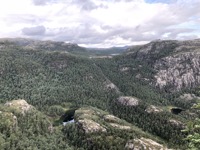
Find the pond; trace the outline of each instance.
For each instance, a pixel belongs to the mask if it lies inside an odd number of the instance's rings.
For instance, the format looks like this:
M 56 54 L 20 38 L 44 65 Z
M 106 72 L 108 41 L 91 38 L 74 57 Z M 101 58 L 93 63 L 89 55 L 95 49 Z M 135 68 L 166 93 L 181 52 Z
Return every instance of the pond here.
M 178 108 L 171 108 L 171 112 L 176 115 L 180 114 L 183 110 L 184 109 Z
M 75 110 L 77 109 L 70 109 L 66 111 L 65 114 L 62 115 L 60 119 L 61 121 L 62 119 L 63 125 L 65 125 L 69 123 L 73 123 L 74 122 L 74 118 Z
M 65 125 L 70 123 L 74 123 L 75 120 L 74 119 L 66 122 L 63 121 L 63 125 L 65 126 Z

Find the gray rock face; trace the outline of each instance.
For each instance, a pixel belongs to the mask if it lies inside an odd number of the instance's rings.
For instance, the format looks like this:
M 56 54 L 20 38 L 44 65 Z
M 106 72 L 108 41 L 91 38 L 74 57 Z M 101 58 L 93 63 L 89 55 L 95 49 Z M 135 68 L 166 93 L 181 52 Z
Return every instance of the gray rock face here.
M 166 88 L 171 91 L 174 92 L 182 90 L 180 89 L 188 88 L 186 89 L 195 87 L 200 84 L 200 40 L 177 41 L 173 40 L 167 40 L 165 41 L 160 40 L 154 41 L 153 41 L 145 45 L 130 49 L 130 52 L 126 54 L 133 56 L 130 58 L 133 58 L 139 61 L 144 62 L 150 66 L 148 67 L 153 67 L 151 68 L 157 72 L 154 74 L 154 78 L 153 80 L 149 79 L 151 80 L 151 85 L 155 85 L 161 89 Z
M 184 128 L 185 126 L 182 122 L 174 119 L 170 119 L 169 122 L 170 123 L 173 125 L 178 126 Z
M 137 53 L 136 59 L 145 60 L 143 61 L 148 61 L 150 60 L 151 62 L 154 61 L 155 58 L 159 56 L 159 57 L 164 56 L 169 53 L 172 53 L 178 45 L 178 41 L 170 40 L 165 41 L 157 40 L 155 41 L 153 41 L 145 45 L 140 47 Z
M 194 87 L 199 84 L 200 84 L 200 52 L 196 51 L 197 52 L 187 52 L 175 54 L 174 55 L 163 58 L 157 61 L 154 66 L 155 70 L 157 70 L 157 74 L 155 76 L 155 80 L 156 86 L 157 86 L 162 89 L 163 88 L 167 86 L 174 90 L 178 91 L 184 88 L 190 88 Z
M 8 102 L 5 103 L 4 106 L 12 108 L 16 110 L 17 110 L 23 114 L 24 114 L 29 111 L 35 108 L 33 106 L 28 104 L 25 100 L 21 99 L 17 99 L 19 100 L 15 100 Z
M 200 97 L 199 97 L 194 94 L 191 94 L 187 93 L 189 94 L 186 93 L 182 95 L 179 97 L 179 98 L 183 100 L 189 101 L 195 99 L 200 99 Z
M 149 113 L 158 113 L 164 111 L 162 109 L 153 105 L 151 105 L 148 107 L 147 108 L 145 111 Z
M 103 127 L 98 123 L 93 121 L 94 120 L 86 119 L 81 119 L 83 120 L 78 120 L 77 122 L 81 129 L 82 129 L 87 133 L 102 132 L 106 132 L 106 129 Z
M 137 106 L 139 104 L 139 100 L 137 98 L 133 97 L 126 96 L 122 96 L 118 98 L 117 101 L 123 105 L 130 106 Z
M 126 72 L 131 69 L 128 67 L 124 67 L 119 70 L 122 72 Z
M 145 138 L 141 137 L 143 138 L 131 140 L 126 143 L 125 148 L 127 150 L 169 150 L 168 148 L 158 143 L 157 142 L 150 139 Z
M 116 90 L 114 91 L 119 92 L 119 90 L 117 86 L 111 82 L 106 85 L 106 89 L 111 90 Z

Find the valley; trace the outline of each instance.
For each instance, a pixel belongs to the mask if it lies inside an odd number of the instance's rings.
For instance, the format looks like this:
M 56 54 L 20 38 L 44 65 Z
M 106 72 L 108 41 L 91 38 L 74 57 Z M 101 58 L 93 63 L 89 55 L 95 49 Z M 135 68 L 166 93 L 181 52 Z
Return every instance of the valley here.
M 199 129 L 187 130 L 189 124 L 194 127 L 198 124 L 198 119 L 200 115 L 199 109 L 200 95 L 200 78 L 199 73 L 200 65 L 200 40 L 181 41 L 171 40 L 163 40 L 153 41 L 144 45 L 105 49 L 90 49 L 78 46 L 77 44 L 49 41 L 41 41 L 17 38 L 15 39 L 0 39 L 0 116 L 1 120 L 0 127 L 0 149 L 4 150 L 27 149 L 63 149 L 91 150 L 95 149 L 104 150 L 119 150 L 150 149 L 154 150 L 181 149 L 188 149 L 191 140 L 186 138 L 193 133 L 198 133 Z M 22 140 L 19 141 L 19 136 Z

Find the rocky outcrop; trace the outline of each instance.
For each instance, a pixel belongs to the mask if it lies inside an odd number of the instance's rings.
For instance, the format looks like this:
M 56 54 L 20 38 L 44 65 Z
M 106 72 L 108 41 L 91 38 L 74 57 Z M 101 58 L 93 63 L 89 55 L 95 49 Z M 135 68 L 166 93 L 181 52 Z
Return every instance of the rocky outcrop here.
M 137 98 L 133 97 L 126 96 L 122 96 L 118 98 L 117 101 L 121 104 L 127 106 L 135 106 L 139 105 L 139 100 Z
M 21 99 L 17 100 L 15 100 L 5 103 L 5 106 L 8 107 L 12 108 L 13 109 L 22 113 L 23 114 L 24 114 L 30 110 L 34 108 L 33 106 L 28 104 L 25 100 Z
M 195 99 L 200 99 L 200 97 L 199 97 L 194 94 L 184 93 L 186 94 L 181 95 L 179 98 L 183 100 L 189 101 Z
M 172 92 L 173 90 L 178 91 L 184 88 L 192 88 L 200 84 L 200 52 L 183 52 L 185 53 L 181 53 L 175 54 L 171 56 L 166 57 L 159 60 L 155 63 L 154 68 L 157 72 L 155 76 L 155 84 L 161 89 L 166 87 L 171 88 Z
M 125 130 L 130 130 L 131 129 L 131 125 L 130 127 L 129 125 L 125 123 L 124 125 L 124 123 L 121 119 L 115 116 L 111 115 L 107 115 L 103 116 L 103 117 L 106 122 L 107 123 L 111 126 L 118 129 Z
M 130 130 L 132 128 L 130 126 L 120 125 L 116 123 L 110 123 L 111 126 L 115 128 L 117 128 L 123 130 Z
M 88 119 L 81 119 L 83 120 L 78 120 L 77 123 L 79 127 L 83 130 L 84 130 L 85 133 L 89 133 L 100 132 L 106 132 L 106 129 L 103 127 L 98 123 L 92 120 Z
M 102 120 L 101 116 L 101 112 L 96 109 L 95 109 L 88 107 L 83 107 L 81 108 L 80 108 L 75 111 L 75 115 L 74 116 L 75 122 L 78 128 L 82 130 L 86 133 L 104 132 L 108 131 L 107 130 L 105 126 L 101 124 L 101 120 Z
M 145 111 L 149 113 L 158 113 L 164 111 L 162 109 L 153 105 L 150 105 L 150 107 L 149 105 Z
M 103 74 L 103 71 L 102 73 L 106 79 L 107 80 L 103 83 L 106 90 L 111 90 L 117 92 L 115 93 L 120 93 L 119 88 L 112 82 Z
M 173 52 L 174 51 L 177 46 L 178 48 L 178 41 L 172 40 L 167 40 L 163 41 L 159 40 L 154 40 L 156 41 L 153 41 L 145 45 L 138 47 L 137 47 L 136 51 L 138 51 L 134 54 L 136 54 L 136 59 L 141 60 L 143 60 L 149 62 L 153 62 L 157 59 L 166 55 Z
M 111 90 L 115 90 L 116 92 L 120 92 L 119 91 L 118 87 L 114 84 L 113 83 L 109 83 L 107 84 L 106 85 L 106 89 Z
M 174 119 L 170 119 L 169 122 L 171 124 L 175 126 L 177 126 L 183 128 L 186 126 L 180 121 Z
M 7 128 L 9 128 L 12 132 L 12 130 L 16 130 L 18 126 L 18 120 L 16 116 L 11 112 L 8 112 L 0 111 L 0 116 L 2 128 L 3 126 Z
M 87 133 L 106 132 L 114 128 L 114 129 L 123 130 L 128 130 L 131 132 L 135 129 L 137 128 L 135 126 L 133 129 L 133 126 L 125 121 L 113 115 L 108 114 L 105 112 L 97 109 L 95 108 L 83 107 L 75 111 L 75 121 L 78 128 L 82 130 L 86 133 Z
M 106 115 L 103 117 L 105 121 L 110 122 L 119 122 L 121 119 L 115 116 L 111 115 Z
M 151 78 L 147 78 L 152 81 L 150 84 L 158 87 L 161 89 L 166 89 L 171 92 L 176 92 L 181 90 L 185 88 L 193 88 L 199 85 L 200 83 L 200 40 L 177 41 L 173 40 L 156 40 L 144 45 L 138 47 L 134 47 L 127 53 L 126 53 L 129 57 L 126 58 L 133 58 L 138 61 L 144 63 L 154 70 L 155 72 Z
M 130 70 L 130 67 L 123 67 L 119 70 L 122 72 L 126 72 Z
M 145 138 L 141 137 L 143 138 L 131 140 L 126 143 L 125 148 L 127 150 L 169 150 L 168 148 L 150 139 Z

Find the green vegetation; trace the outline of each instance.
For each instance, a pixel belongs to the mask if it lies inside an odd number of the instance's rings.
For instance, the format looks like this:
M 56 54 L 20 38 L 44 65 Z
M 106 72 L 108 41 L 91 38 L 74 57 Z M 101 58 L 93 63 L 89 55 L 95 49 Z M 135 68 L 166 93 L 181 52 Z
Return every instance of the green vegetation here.
M 50 149 L 54 150 L 57 149 L 68 149 L 73 148 L 63 141 L 64 135 L 59 128 L 54 128 L 51 123 L 51 122 L 47 116 L 40 112 L 35 109 L 32 109 L 28 110 L 24 113 L 20 112 L 19 109 L 13 109 L 15 108 L 15 104 L 13 104 L 12 107 L 0 105 L 0 120 L 1 118 L 0 129 L 1 134 L 0 143 L 1 149 L 9 150 L 24 149 L 31 149 L 29 150 L 38 149 L 44 150 L 46 149 Z
M 199 112 L 190 108 L 198 100 L 183 101 L 180 97 L 186 90 L 171 94 L 167 88 L 160 90 L 152 84 L 154 76 L 156 72 L 152 64 L 157 60 L 173 53 L 177 43 L 167 41 L 165 46 L 153 44 L 155 48 L 160 47 L 164 49 L 162 52 L 158 51 L 151 51 L 147 54 L 139 54 L 140 47 L 134 47 L 129 51 L 121 55 L 110 58 L 105 58 L 91 59 L 87 56 L 103 55 L 118 51 L 118 49 L 112 49 L 110 53 L 98 52 L 81 48 L 76 45 L 63 45 L 63 43 L 56 42 L 36 43 L 29 41 L 28 44 L 22 40 L 16 41 L 5 40 L 0 42 L 0 117 L 1 121 L 0 126 L 0 149 L 10 150 L 19 149 L 78 149 L 82 150 L 105 149 L 124 149 L 128 141 L 144 137 L 158 142 L 171 148 L 175 148 L 186 149 L 188 142 L 183 138 L 190 137 L 187 132 L 181 132 L 184 128 L 185 123 L 199 116 Z M 139 99 L 139 105 L 135 106 L 129 106 L 120 104 L 116 99 L 121 96 L 131 96 Z M 78 123 L 80 119 L 82 124 L 86 126 L 90 124 L 94 126 L 100 126 L 107 132 L 97 132 L 87 133 L 80 129 Z M 185 110 L 178 115 L 172 114 L 168 108 L 169 106 L 179 107 Z M 150 113 L 146 111 L 151 104 L 163 109 L 163 112 L 152 112 Z M 62 123 L 67 117 L 71 118 L 75 112 L 75 123 L 69 124 L 63 127 Z M 195 94 L 199 97 L 198 88 L 195 89 L 188 89 L 187 91 Z M 21 103 L 31 110 L 22 111 Z M 18 103 L 20 98 L 25 100 Z M 12 103 L 10 107 L 8 103 Z
M 185 132 L 188 133 L 187 139 L 186 137 L 185 140 L 187 140 L 189 142 L 188 147 L 188 149 L 196 150 L 200 149 L 200 119 L 198 118 L 197 118 L 193 121 L 191 121 L 187 123 L 186 129 L 185 129 L 181 132 Z M 200 104 L 197 104 L 197 105 L 192 108 L 196 109 L 200 109 Z
M 77 129 L 74 124 L 69 124 L 64 128 L 64 132 L 69 139 L 70 143 L 77 146 L 78 147 L 83 147 L 86 149 L 100 149 L 104 150 L 111 149 L 124 149 L 125 146 L 128 140 L 130 140 L 136 138 L 144 137 L 153 139 L 160 142 L 160 143 L 164 144 L 164 142 L 158 138 L 142 131 L 142 130 L 135 126 L 127 122 L 112 115 L 109 115 L 109 113 L 98 109 L 93 107 L 83 107 L 76 111 L 75 117 L 78 123 L 81 120 L 90 120 L 94 121 L 93 125 L 91 122 L 87 127 L 88 129 L 95 128 L 96 123 L 98 123 L 106 129 L 106 132 L 98 131 L 91 131 L 87 133 L 84 132 L 83 128 L 79 128 Z M 69 132 L 73 130 L 75 132 Z

